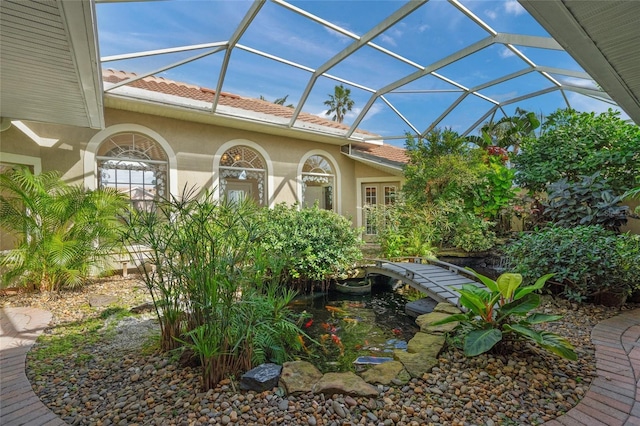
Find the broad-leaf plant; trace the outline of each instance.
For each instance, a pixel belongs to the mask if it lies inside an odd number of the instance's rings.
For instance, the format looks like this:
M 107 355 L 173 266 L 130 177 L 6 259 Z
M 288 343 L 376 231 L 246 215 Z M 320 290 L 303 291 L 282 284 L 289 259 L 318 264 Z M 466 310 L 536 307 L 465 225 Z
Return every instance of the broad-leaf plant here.
M 485 285 L 487 289 L 468 284 L 457 290 L 460 295 L 460 303 L 467 312 L 452 315 L 435 323 L 436 325 L 454 322 L 460 322 L 456 330 L 464 334 L 463 347 L 465 355 L 474 356 L 487 352 L 501 342 L 509 340 L 528 340 L 557 355 L 575 361 L 577 357 L 571 344 L 564 338 L 554 333 L 536 330 L 534 325 L 559 320 L 561 315 L 551 315 L 533 312 L 540 304 L 540 296 L 534 292 L 540 289 L 553 274 L 547 274 L 541 277 L 531 286 L 522 286 L 523 280 L 522 275 L 515 273 L 503 273 L 495 281 L 470 269 L 473 274 Z

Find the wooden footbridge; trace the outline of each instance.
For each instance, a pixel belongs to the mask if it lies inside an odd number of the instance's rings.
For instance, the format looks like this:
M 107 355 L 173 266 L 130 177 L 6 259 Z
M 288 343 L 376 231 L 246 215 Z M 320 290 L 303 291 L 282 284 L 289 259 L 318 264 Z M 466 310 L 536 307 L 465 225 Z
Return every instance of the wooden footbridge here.
M 370 260 L 371 264 L 364 266 L 367 275 L 383 275 L 400 280 L 439 302 L 447 302 L 459 307 L 459 294 L 454 290 L 460 288 L 465 284 L 470 284 L 485 288 L 483 284 L 479 283 L 471 272 L 455 265 L 433 259 L 412 257 L 401 259 L 404 261 L 396 261 L 377 259 Z

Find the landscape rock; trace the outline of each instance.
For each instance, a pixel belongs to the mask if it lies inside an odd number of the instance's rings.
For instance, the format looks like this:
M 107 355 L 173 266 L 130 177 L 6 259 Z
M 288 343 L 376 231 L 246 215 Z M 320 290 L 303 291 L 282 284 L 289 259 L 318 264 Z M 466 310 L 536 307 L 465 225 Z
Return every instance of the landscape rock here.
M 115 303 L 118 301 L 118 297 L 110 295 L 95 294 L 91 294 L 87 296 L 88 302 L 91 307 L 98 307 L 107 306 Z
M 313 389 L 313 393 L 327 395 L 340 394 L 353 396 L 376 397 L 379 393 L 376 387 L 364 381 L 363 379 L 352 372 L 347 372 L 343 373 L 326 373 L 316 384 Z
M 397 361 L 391 361 L 373 366 L 362 373 L 361 376 L 367 383 L 374 384 L 390 385 L 393 379 L 395 379 L 404 368 L 403 364 Z
M 280 377 L 280 384 L 284 389 L 288 395 L 292 395 L 309 392 L 318 381 L 322 378 L 323 374 L 311 363 L 304 361 L 293 361 L 291 362 L 285 362 L 282 367 L 282 371 Z
M 430 334 L 421 332 L 417 332 L 407 345 L 407 352 L 412 353 L 419 353 L 430 357 L 437 358 L 440 353 L 441 352 L 445 342 L 445 336 L 441 334 Z
M 265 363 L 267 364 L 262 364 L 250 370 L 242 375 L 240 382 L 240 388 L 244 390 L 252 390 L 257 392 L 261 392 L 272 389 L 277 386 L 280 376 L 282 370 L 282 366 L 271 363 Z
M 438 359 L 421 353 L 411 353 L 400 350 L 394 350 L 394 359 L 402 363 L 407 372 L 414 378 L 421 378 L 426 373 L 430 372 L 433 368 L 439 364 Z
M 433 310 L 433 312 L 436 312 L 450 314 L 456 314 L 461 313 L 461 310 L 455 306 L 449 303 L 445 302 L 441 302 L 437 304 Z
M 131 313 L 137 314 L 145 312 L 150 312 L 154 311 L 154 306 L 153 302 L 149 301 L 143 303 L 133 307 L 130 310 Z
M 427 314 L 421 315 L 416 319 L 416 322 L 420 328 L 421 331 L 427 333 L 439 333 L 443 334 L 452 330 L 458 325 L 458 322 L 453 322 L 440 325 L 436 326 L 432 326 L 433 322 L 439 321 L 446 318 L 450 316 L 448 313 L 438 312 L 434 310 L 433 312 Z

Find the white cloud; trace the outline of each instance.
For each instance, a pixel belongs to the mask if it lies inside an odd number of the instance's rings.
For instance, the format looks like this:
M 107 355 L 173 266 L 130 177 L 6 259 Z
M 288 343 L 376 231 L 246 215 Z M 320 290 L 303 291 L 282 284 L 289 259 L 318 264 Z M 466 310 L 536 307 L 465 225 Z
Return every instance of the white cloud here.
M 386 44 L 393 46 L 397 46 L 397 44 L 394 38 L 389 36 L 385 34 L 381 34 L 380 36 L 380 40 Z
M 485 10 L 485 12 L 484 12 L 487 17 L 492 20 L 495 20 L 498 16 L 497 12 L 493 10 Z
M 598 89 L 597 85 L 593 81 L 586 79 L 577 78 L 569 77 L 563 77 L 559 79 L 562 84 L 566 84 L 572 86 L 585 88 L 597 90 Z
M 422 33 L 430 28 L 430 25 L 426 24 L 423 24 L 418 27 L 418 32 Z
M 574 92 L 566 94 L 572 108 L 578 111 L 601 113 L 605 112 L 609 109 L 612 109 L 621 113 L 619 117 L 624 120 L 628 120 L 629 116 L 619 107 Z
M 509 49 L 505 47 L 503 47 L 499 52 L 499 56 L 502 58 L 507 58 L 515 56 L 515 53 Z
M 507 14 L 511 14 L 517 16 L 522 14 L 525 13 L 525 9 L 519 4 L 517 0 L 509 0 L 504 3 L 504 8 Z

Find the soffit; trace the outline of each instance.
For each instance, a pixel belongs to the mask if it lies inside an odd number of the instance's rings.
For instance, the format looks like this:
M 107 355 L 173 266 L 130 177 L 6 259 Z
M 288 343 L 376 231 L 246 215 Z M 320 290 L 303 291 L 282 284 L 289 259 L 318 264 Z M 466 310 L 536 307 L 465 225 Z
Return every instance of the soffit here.
M 21 0 L 1 0 L 0 5 L 0 116 L 4 118 L 63 124 L 94 128 L 104 128 L 102 97 L 102 85 L 98 68 L 98 55 L 93 1 L 57 0 L 25 1 Z
M 638 42 L 640 38 L 640 1 L 619 0 L 596 1 L 574 0 L 551 1 L 519 0 L 523 7 L 546 29 L 625 111 L 636 123 L 640 123 L 640 74 Z

